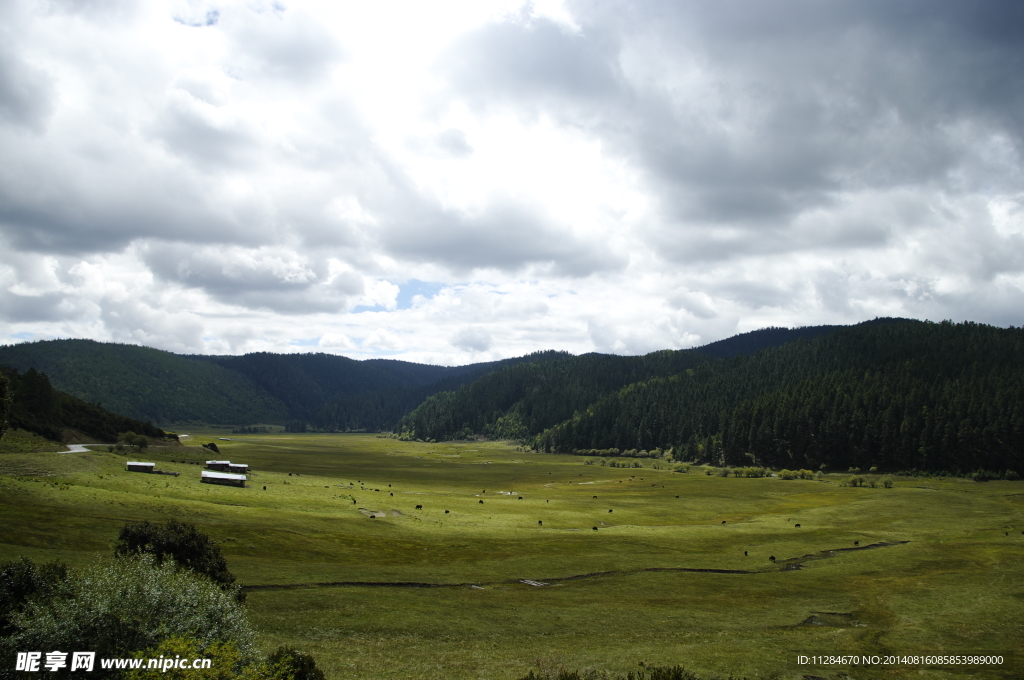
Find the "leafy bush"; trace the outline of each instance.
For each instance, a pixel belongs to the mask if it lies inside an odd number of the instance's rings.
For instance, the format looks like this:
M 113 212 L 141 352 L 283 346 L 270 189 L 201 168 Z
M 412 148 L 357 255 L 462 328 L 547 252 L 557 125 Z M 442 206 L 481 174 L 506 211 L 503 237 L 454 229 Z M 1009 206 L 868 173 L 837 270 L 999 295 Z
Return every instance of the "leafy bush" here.
M 269 656 L 268 663 L 282 675 L 290 680 L 325 680 L 325 674 L 317 667 L 314 657 L 291 648 L 282 646 Z
M 785 480 L 790 480 L 797 479 L 799 475 L 798 471 L 793 471 L 786 469 L 781 469 L 777 474 L 778 478 Z
M 866 481 L 864 477 L 857 475 L 850 475 L 842 484 L 842 486 L 855 487 L 860 487 L 865 485 Z
M 13 614 L 10 621 L 17 631 L 0 641 L 0 658 L 10 659 L 18 650 L 94 650 L 97 657 L 125 657 L 142 650 L 155 648 L 169 638 L 176 636 L 198 640 L 198 656 L 204 656 L 218 644 L 232 642 L 245 664 L 256 659 L 253 650 L 253 630 L 236 600 L 209 580 L 177 569 L 170 560 L 161 565 L 150 555 L 135 558 L 122 558 L 69 573 L 60 591 L 50 596 L 30 596 L 22 610 Z
M 236 577 L 230 572 L 217 544 L 193 525 L 170 519 L 165 526 L 154 525 L 147 521 L 125 525 L 120 532 L 114 552 L 118 557 L 148 554 L 154 557 L 156 564 L 162 564 L 168 556 L 179 566 L 206 577 L 224 589 L 230 588 Z
M 1020 479 L 1020 475 L 1014 470 L 1007 470 L 1004 474 L 1004 479 L 1010 481 L 1015 481 Z
M 289 678 L 280 669 L 255 659 L 250 655 L 245 655 L 233 641 L 218 641 L 208 644 L 195 637 L 176 635 L 165 639 L 154 647 L 134 654 L 134 658 L 150 659 L 162 657 L 170 659 L 177 657 L 188 659 L 207 658 L 211 660 L 210 669 L 195 669 L 189 668 L 160 670 L 159 678 L 167 680 L 271 680 Z M 157 671 L 143 668 L 124 672 L 122 676 L 125 680 L 153 680 Z
M 729 467 L 725 467 L 717 470 L 715 474 L 719 477 L 728 477 L 732 471 Z
M 879 480 L 884 488 L 892 488 L 893 484 L 892 477 L 887 476 Z
M 0 636 L 7 636 L 17 631 L 17 627 L 13 624 L 12 619 L 16 614 L 23 611 L 30 599 L 37 598 L 49 599 L 59 594 L 66 594 L 65 584 L 68 577 L 68 570 L 65 564 L 58 562 L 45 563 L 38 567 L 29 559 L 24 557 L 19 560 L 8 562 L 0 566 Z

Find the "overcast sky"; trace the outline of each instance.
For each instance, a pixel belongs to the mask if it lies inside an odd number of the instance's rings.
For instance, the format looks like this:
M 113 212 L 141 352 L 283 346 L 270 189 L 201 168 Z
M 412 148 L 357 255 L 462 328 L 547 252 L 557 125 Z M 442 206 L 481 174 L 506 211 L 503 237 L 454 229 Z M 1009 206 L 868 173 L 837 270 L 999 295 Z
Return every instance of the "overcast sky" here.
M 1004 326 L 1024 323 L 1024 3 L 954 0 L 567 2 L 272 2 L 5 0 L 0 10 L 0 344 L 67 336 L 139 344 L 186 353 L 322 351 L 356 357 L 386 356 L 447 365 L 483 361 L 549 348 L 629 354 L 699 345 L 760 327 L 853 323 L 878 316 L 970 320 Z

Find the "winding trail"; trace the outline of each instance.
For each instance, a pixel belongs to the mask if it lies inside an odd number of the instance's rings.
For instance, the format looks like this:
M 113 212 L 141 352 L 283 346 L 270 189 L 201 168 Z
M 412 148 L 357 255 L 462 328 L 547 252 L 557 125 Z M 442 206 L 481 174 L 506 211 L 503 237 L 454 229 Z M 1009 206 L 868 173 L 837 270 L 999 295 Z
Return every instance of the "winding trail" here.
M 862 546 L 826 550 L 777 561 L 773 566 L 759 569 L 747 570 L 675 567 L 657 567 L 629 570 L 615 570 L 580 574 L 553 578 L 533 579 L 534 582 L 541 582 L 545 584 L 614 576 L 623 576 L 651 572 L 680 572 L 746 575 L 792 571 L 801 569 L 805 563 L 835 557 L 837 553 L 896 546 L 909 543 L 909 541 L 896 541 L 894 542 L 880 542 Z M 514 578 L 506 580 L 489 582 L 435 583 L 404 581 L 346 581 L 288 584 L 243 585 L 242 591 L 265 591 L 331 587 L 376 587 L 399 588 L 444 588 L 475 587 L 479 588 L 481 584 L 493 586 L 509 584 L 521 584 L 527 581 L 521 578 Z

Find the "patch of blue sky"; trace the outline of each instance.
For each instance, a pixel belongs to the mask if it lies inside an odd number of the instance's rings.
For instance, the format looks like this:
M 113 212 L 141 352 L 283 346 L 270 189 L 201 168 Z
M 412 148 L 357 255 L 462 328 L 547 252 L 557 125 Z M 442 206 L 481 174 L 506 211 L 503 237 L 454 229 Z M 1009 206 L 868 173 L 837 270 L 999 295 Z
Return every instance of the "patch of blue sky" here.
M 317 346 L 319 343 L 319 337 L 315 337 L 311 338 L 289 339 L 289 346 Z
M 20 332 L 9 335 L 11 337 L 16 339 L 25 340 L 30 340 L 35 338 L 36 334 L 29 332 Z
M 373 312 L 377 312 L 388 311 L 386 307 L 382 305 L 379 304 L 370 306 L 364 305 L 358 305 L 354 307 L 351 311 L 351 313 Z
M 407 282 L 399 285 L 399 292 L 397 296 L 397 309 L 407 309 L 412 307 L 413 299 L 417 295 L 427 299 L 433 298 L 444 287 L 444 284 L 435 282 L 427 282 L 415 279 L 412 279 Z

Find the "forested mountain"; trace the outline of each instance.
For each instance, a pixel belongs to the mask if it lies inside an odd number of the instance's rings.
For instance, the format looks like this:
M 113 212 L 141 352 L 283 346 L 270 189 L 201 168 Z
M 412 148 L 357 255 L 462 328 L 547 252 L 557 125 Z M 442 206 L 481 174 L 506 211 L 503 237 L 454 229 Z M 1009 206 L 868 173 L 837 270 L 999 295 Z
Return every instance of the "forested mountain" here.
M 503 438 L 519 439 L 536 434 L 572 416 L 575 412 L 632 383 L 676 374 L 708 360 L 745 354 L 790 342 L 829 334 L 844 326 L 816 326 L 791 329 L 783 328 L 768 328 L 741 334 L 691 350 L 664 350 L 640 357 L 596 354 L 574 356 L 564 353 L 545 353 L 545 360 L 559 363 L 541 366 L 516 366 L 489 373 L 478 381 L 456 390 L 437 391 L 434 396 L 409 402 L 409 407 L 420 405 L 399 420 L 397 427 L 392 422 L 383 426 L 419 439 L 448 439 L 477 433 Z M 866 323 L 885 323 L 891 320 L 876 320 Z
M 242 375 L 211 362 L 199 361 L 163 351 L 134 345 L 95 342 L 90 340 L 49 340 L 0 347 L 0 364 L 23 372 L 33 368 L 47 375 L 57 389 L 130 418 L 162 423 L 237 423 L 284 422 L 288 417 L 288 410 L 282 402 Z
M 682 374 L 631 385 L 597 402 L 535 438 L 536 447 L 551 451 L 673 448 L 677 459 L 740 465 L 758 464 L 779 467 L 879 468 L 963 471 L 981 469 L 1021 471 L 1024 448 L 1024 329 L 1001 329 L 972 323 L 896 322 L 863 324 L 810 340 L 803 340 L 745 356 L 701 364 Z
M 164 432 L 150 423 L 127 418 L 52 388 L 46 375 L 33 369 L 21 374 L 11 369 L 0 369 L 0 383 L 8 382 L 7 389 L 10 394 L 9 410 L 6 415 L 9 427 L 23 429 L 54 441 L 67 441 L 68 429 L 77 431 L 97 440 L 112 442 L 122 433 L 130 431 L 153 438 L 161 438 L 165 436 Z M 5 396 L 0 384 L 0 400 Z M 0 406 L 0 422 L 5 410 Z
M 543 351 L 520 357 L 493 362 L 474 364 L 452 368 L 447 376 L 432 383 L 395 389 L 382 389 L 341 398 L 323 406 L 311 421 L 316 429 L 335 431 L 360 430 L 390 430 L 409 411 L 436 393 L 454 390 L 500 368 L 529 363 L 553 361 L 570 357 L 567 352 Z
M 452 392 L 441 392 L 430 397 L 400 420 L 396 430 L 424 440 L 460 438 L 477 432 L 500 438 L 522 438 L 539 432 L 572 416 L 574 412 L 627 385 L 654 377 L 674 375 L 708 360 L 694 350 L 666 350 L 638 357 L 596 354 L 576 356 L 566 355 L 550 361 L 526 363 L 492 372 L 472 383 Z
M 397 361 L 357 361 L 346 357 L 326 354 L 278 354 L 262 352 L 236 356 L 207 356 L 195 355 L 188 358 L 212 363 L 240 374 L 283 403 L 290 419 L 309 422 L 324 404 L 344 396 L 353 396 L 377 390 L 394 391 L 413 385 L 434 382 L 445 375 L 446 367 L 423 365 Z
M 740 334 L 696 348 L 700 353 L 708 357 L 727 358 L 742 354 L 752 355 L 761 350 L 778 346 L 801 339 L 811 339 L 834 332 L 847 326 L 827 325 L 792 328 L 770 327 Z M 877 319 L 867 323 L 885 323 L 899 320 L 893 319 Z
M 136 419 L 165 423 L 201 423 L 241 425 L 295 421 L 328 430 L 365 429 L 390 429 L 403 414 L 436 391 L 454 389 L 499 367 L 561 354 L 556 352 L 456 367 L 433 366 L 386 359 L 359 361 L 337 355 L 256 353 L 240 356 L 184 356 L 140 346 L 80 340 L 54 340 L 0 346 L 0 365 L 23 371 L 33 368 L 48 375 L 56 387 L 82 399 Z
M 80 340 L 54 340 L 0 346 L 0 365 L 23 371 L 33 369 L 48 374 L 56 387 L 90 403 L 95 403 L 132 418 L 164 423 L 201 423 L 241 425 L 297 421 L 330 430 L 363 429 L 390 429 L 403 414 L 436 391 L 454 389 L 500 367 L 568 354 L 547 351 L 524 357 L 453 367 L 435 366 L 388 359 L 355 360 L 337 355 L 256 353 L 240 356 L 184 356 L 140 346 Z

